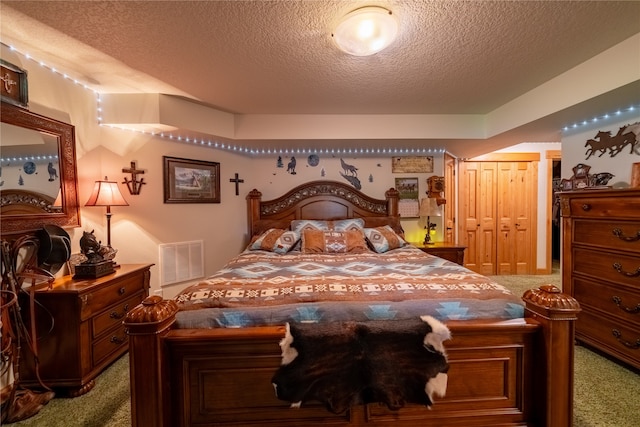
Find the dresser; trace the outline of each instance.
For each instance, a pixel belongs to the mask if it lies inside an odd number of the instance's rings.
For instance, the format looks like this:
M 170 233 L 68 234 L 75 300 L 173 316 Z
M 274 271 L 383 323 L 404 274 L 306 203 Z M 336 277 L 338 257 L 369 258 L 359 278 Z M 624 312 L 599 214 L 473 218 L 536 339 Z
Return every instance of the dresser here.
M 40 367 L 40 376 L 44 383 L 61 394 L 73 397 L 86 393 L 95 385 L 94 379 L 108 366 L 128 350 L 128 339 L 122 322 L 127 312 L 135 307 L 148 295 L 151 264 L 123 264 L 111 274 L 95 279 L 74 279 L 69 275 L 54 280 L 52 288 L 40 287 L 34 293 Z M 20 366 L 21 383 L 27 387 L 38 387 L 32 355 L 24 349 L 27 343 L 23 343 L 22 356 Z M 28 298 L 22 298 L 23 316 L 29 317 L 26 309 L 29 303 Z
M 620 361 L 636 368 L 640 368 L 640 189 L 611 190 L 607 189 L 591 190 L 560 193 L 560 203 L 562 215 L 562 276 L 563 290 L 578 300 L 582 309 L 576 324 L 576 339 L 607 354 Z
M 436 243 L 428 244 L 426 245 L 422 243 L 410 243 L 414 246 L 426 253 L 428 253 L 439 257 L 456 263 L 460 265 L 464 265 L 464 251 L 466 247 L 447 243 L 438 242 Z

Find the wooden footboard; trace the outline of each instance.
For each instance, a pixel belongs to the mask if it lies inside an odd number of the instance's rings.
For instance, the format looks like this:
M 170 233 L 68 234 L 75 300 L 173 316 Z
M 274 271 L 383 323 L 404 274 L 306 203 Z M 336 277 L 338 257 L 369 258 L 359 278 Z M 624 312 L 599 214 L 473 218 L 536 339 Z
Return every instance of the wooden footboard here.
M 422 420 L 428 425 L 451 426 L 533 426 L 564 427 L 572 425 L 574 320 L 580 309 L 577 302 L 553 286 L 548 285 L 525 293 L 526 317 L 524 322 L 481 322 L 465 321 L 447 322 L 453 338 L 445 343 L 450 363 L 449 380 L 446 397 L 437 400 L 431 409 L 409 405 L 397 412 L 377 404 L 358 405 L 341 415 L 332 414 L 320 405 L 305 404 L 301 409 L 290 409 L 288 404 L 276 399 L 270 380 L 281 361 L 279 343 L 285 332 L 283 327 L 196 330 L 190 329 L 172 329 L 177 309 L 175 302 L 151 296 L 129 313 L 125 322 L 130 341 L 132 425 L 136 427 L 217 426 L 312 426 L 320 424 L 343 426 L 415 425 Z

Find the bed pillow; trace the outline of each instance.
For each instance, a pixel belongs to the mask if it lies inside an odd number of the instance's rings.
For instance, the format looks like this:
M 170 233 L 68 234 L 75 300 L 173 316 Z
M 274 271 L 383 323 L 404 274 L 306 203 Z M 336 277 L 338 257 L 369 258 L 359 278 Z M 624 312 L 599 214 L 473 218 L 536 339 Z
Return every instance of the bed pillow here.
M 272 228 L 263 233 L 255 238 L 249 246 L 249 250 L 260 250 L 269 251 L 280 254 L 285 254 L 293 248 L 300 239 L 300 234 L 297 232 Z
M 401 224 L 401 216 L 386 216 L 382 217 L 364 217 L 364 228 L 375 228 L 384 226 L 388 225 L 400 236 L 404 239 L 404 231 Z
M 337 231 L 333 230 L 323 230 L 305 229 L 302 234 L 302 253 L 354 253 L 369 252 L 369 250 L 362 231 L 356 230 Z
M 300 232 L 301 233 L 305 230 L 309 229 L 314 230 L 331 231 L 329 230 L 341 231 L 354 230 L 362 232 L 364 228 L 364 220 L 361 218 L 355 218 L 351 219 L 331 220 L 291 220 L 291 230 Z
M 254 222 L 253 227 L 253 237 L 261 235 L 270 229 L 278 229 L 289 230 L 290 226 L 290 219 L 279 219 L 275 220 L 271 219 L 259 219 Z
M 401 236 L 396 233 L 390 225 L 373 228 L 365 228 L 365 235 L 373 250 L 378 253 L 383 253 L 393 249 L 396 249 L 407 245 L 406 241 Z

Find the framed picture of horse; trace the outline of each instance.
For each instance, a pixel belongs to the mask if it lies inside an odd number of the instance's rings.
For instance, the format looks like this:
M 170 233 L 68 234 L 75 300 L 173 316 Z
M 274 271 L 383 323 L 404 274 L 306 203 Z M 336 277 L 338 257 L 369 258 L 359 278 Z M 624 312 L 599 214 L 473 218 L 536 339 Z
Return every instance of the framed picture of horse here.
M 220 164 L 216 162 L 212 162 L 163 156 L 164 165 L 163 169 L 164 181 L 164 203 L 220 203 Z

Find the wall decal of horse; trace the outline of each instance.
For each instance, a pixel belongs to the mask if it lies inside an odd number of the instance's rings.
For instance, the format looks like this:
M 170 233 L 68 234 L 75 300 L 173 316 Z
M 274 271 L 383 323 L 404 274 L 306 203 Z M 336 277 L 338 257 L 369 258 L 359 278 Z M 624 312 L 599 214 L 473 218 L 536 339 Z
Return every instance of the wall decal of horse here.
M 587 148 L 585 155 L 587 159 L 597 154 L 600 158 L 608 151 L 610 157 L 614 157 L 629 145 L 630 147 L 630 154 L 633 154 L 638 144 L 637 132 L 640 124 L 636 124 L 620 127 L 616 135 L 612 136 L 610 131 L 599 131 L 593 139 L 588 139 L 585 144 Z

